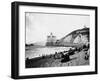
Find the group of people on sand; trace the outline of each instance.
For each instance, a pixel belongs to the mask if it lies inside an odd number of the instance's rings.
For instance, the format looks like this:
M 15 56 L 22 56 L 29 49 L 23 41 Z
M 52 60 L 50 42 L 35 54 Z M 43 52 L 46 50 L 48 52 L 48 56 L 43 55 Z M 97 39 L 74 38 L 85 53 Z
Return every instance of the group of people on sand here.
M 87 45 L 83 45 L 80 47 L 71 47 L 69 50 L 65 51 L 67 50 L 60 52 L 55 52 L 55 54 L 45 55 L 44 55 L 41 57 L 39 57 L 43 59 L 48 58 L 61 59 L 61 61 L 62 63 L 67 62 L 71 60 L 70 56 L 75 54 L 76 53 L 81 52 L 83 50 L 85 52 L 85 56 L 84 59 L 87 60 L 89 59 L 90 49 L 89 48 L 89 44 Z M 29 58 L 25 59 L 28 60 L 28 59 Z
M 85 52 L 85 56 L 84 59 L 87 60 L 89 59 L 89 43 L 88 45 L 84 45 L 80 47 L 71 47 L 68 51 L 58 52 L 59 53 L 55 52 L 55 57 L 54 55 L 55 59 L 57 59 L 62 58 L 61 62 L 66 62 L 71 60 L 70 57 L 70 55 L 74 55 L 76 53 L 74 52 L 79 52 L 83 50 L 83 51 L 87 51 Z

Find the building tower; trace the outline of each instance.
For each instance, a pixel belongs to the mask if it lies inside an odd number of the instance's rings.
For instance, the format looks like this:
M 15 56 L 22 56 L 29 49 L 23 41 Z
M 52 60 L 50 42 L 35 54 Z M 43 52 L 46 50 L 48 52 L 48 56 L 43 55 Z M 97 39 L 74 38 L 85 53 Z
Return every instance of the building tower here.
M 51 32 L 49 36 L 47 36 L 47 39 L 46 46 L 54 46 L 56 42 L 56 36 L 54 36 L 52 32 Z

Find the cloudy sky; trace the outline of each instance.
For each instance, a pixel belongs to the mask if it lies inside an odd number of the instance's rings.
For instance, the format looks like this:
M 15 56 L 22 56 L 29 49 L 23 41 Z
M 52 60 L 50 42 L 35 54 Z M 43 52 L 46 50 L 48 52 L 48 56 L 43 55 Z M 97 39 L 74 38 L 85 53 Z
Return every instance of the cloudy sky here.
M 56 37 L 57 35 L 58 40 L 59 39 L 63 37 L 69 33 L 74 30 L 79 29 L 84 27 L 84 25 L 88 27 L 91 25 L 89 25 L 90 21 L 90 16 L 88 15 L 81 15 L 69 14 L 71 15 L 67 14 L 66 15 L 64 14 L 56 14 L 40 13 L 26 13 L 25 18 L 26 16 L 26 43 L 33 43 L 42 41 L 46 41 L 46 39 L 47 35 L 48 35 L 52 32 Z

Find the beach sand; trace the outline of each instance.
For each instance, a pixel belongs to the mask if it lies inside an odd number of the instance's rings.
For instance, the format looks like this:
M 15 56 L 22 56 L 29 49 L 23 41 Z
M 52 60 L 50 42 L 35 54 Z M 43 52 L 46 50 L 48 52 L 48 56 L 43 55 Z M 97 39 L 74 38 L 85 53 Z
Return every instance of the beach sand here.
M 83 50 L 79 52 L 75 52 L 75 54 L 71 55 L 70 56 L 70 60 L 65 62 L 61 62 L 61 60 L 64 58 L 54 58 L 54 55 L 51 56 L 49 55 L 45 57 L 40 57 L 31 59 L 27 59 L 26 62 L 26 68 L 34 68 L 39 67 L 37 68 L 42 67 L 57 67 L 70 66 L 76 66 L 85 65 L 89 65 L 89 59 L 86 60 L 85 57 L 86 54 L 84 54 L 88 51 L 83 51 Z

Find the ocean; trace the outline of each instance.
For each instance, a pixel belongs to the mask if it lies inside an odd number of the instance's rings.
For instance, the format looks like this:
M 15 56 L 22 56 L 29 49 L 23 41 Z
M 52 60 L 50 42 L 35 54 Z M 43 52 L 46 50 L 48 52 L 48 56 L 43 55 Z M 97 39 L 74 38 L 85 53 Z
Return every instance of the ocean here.
M 48 46 L 50 47 L 46 46 L 41 47 L 37 46 L 39 47 L 31 46 L 33 47 L 29 47 L 26 51 L 25 49 L 25 58 L 30 58 L 28 59 L 32 58 L 41 57 L 39 56 L 48 55 L 55 54 L 55 52 L 60 52 L 67 51 L 72 47 L 52 47 Z

